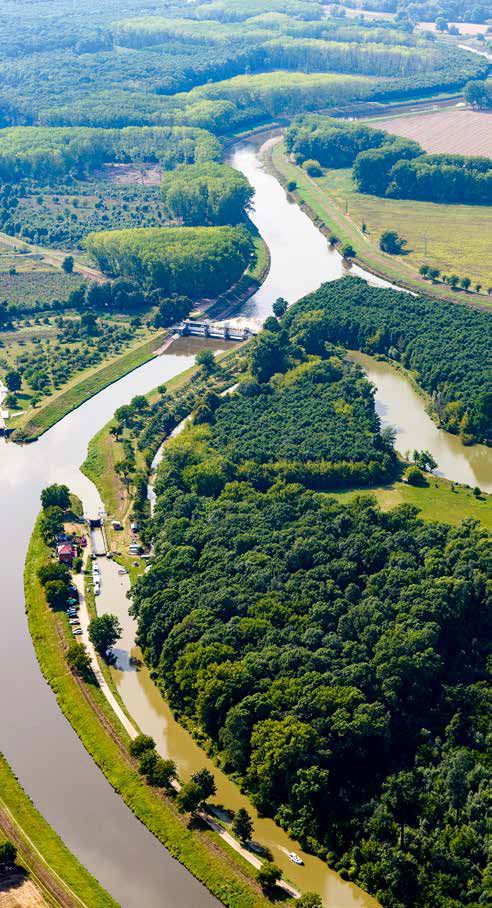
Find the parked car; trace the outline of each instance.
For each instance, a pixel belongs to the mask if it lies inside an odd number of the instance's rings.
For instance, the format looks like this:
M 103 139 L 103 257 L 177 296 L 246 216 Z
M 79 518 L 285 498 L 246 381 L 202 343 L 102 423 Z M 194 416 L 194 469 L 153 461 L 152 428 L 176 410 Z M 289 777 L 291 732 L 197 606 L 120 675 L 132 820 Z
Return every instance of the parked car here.
M 74 628 L 73 630 L 73 634 L 77 636 L 80 635 L 82 635 L 83 632 L 81 628 Z

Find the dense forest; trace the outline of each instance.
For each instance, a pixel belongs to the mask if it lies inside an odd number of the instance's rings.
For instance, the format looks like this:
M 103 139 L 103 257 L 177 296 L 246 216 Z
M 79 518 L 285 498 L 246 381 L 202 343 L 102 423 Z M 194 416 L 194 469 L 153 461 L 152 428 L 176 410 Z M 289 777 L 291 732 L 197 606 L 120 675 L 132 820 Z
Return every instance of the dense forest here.
M 370 387 L 357 369 L 341 361 L 318 329 L 321 305 L 314 294 L 293 307 L 281 327 L 268 320 L 267 330 L 254 341 L 239 388 L 228 400 L 207 392 L 196 408 L 194 423 L 166 447 L 156 483 L 157 500 L 152 530 L 156 549 L 153 564 L 134 588 L 133 607 L 139 623 L 139 640 L 174 709 L 205 732 L 226 768 L 238 774 L 259 809 L 274 816 L 302 842 L 391 908 L 474 908 L 486 898 L 485 805 L 487 774 L 482 757 L 486 724 L 486 660 L 489 629 L 485 608 L 487 534 L 470 521 L 458 528 L 422 522 L 408 505 L 383 514 L 369 496 L 344 505 L 311 487 L 312 473 L 266 473 L 275 459 L 296 457 L 299 464 L 321 467 L 327 457 L 359 457 L 364 434 L 366 450 L 391 452 L 391 439 L 375 435 L 377 424 Z
M 453 22 L 484 23 L 491 17 L 490 0 L 361 0 L 357 2 L 350 0 L 344 0 L 343 5 L 349 7 L 358 7 L 361 11 L 368 10 L 396 13 L 400 21 L 408 19 L 414 22 L 424 21 L 431 22 L 440 17 Z
M 353 167 L 353 178 L 360 192 L 391 197 L 443 203 L 476 204 L 490 205 L 492 201 L 492 160 L 484 157 L 468 157 L 456 154 L 428 154 L 414 141 L 393 136 L 381 129 L 310 114 L 298 118 L 285 132 L 286 149 L 294 155 L 297 162 L 302 163 L 305 159 L 318 161 L 323 167 Z
M 0 179 L 10 182 L 30 177 L 41 182 L 59 180 L 62 176 L 72 175 L 78 178 L 86 177 L 106 162 L 158 162 L 167 170 L 183 163 L 189 164 L 220 160 L 222 151 L 220 142 L 207 131 L 188 127 L 129 127 L 118 130 L 114 129 L 23 127 L 0 129 Z
M 490 381 L 489 356 L 492 342 L 490 314 L 466 307 L 428 300 L 391 290 L 371 287 L 362 280 L 350 277 L 341 281 L 324 284 L 319 290 L 302 300 L 286 314 L 285 321 L 290 330 L 302 329 L 305 316 L 312 321 L 316 347 L 306 347 L 312 353 L 321 342 L 338 343 L 373 354 L 384 354 L 413 372 L 418 382 L 431 397 L 431 406 L 439 421 L 448 431 L 461 433 L 465 438 L 489 441 L 492 437 L 492 399 L 489 391 Z
M 169 217 L 189 226 L 235 224 L 244 219 L 245 213 L 252 201 L 253 190 L 245 176 L 230 166 L 210 162 L 204 164 L 184 165 L 164 177 L 161 184 L 161 193 L 165 208 Z
M 243 125 L 263 120 L 273 105 L 266 82 L 260 106 L 234 99 L 224 118 L 224 96 L 205 101 L 193 89 L 246 74 L 260 74 L 280 69 L 292 71 L 292 75 L 330 72 L 339 74 L 345 91 L 334 91 L 320 100 L 326 105 L 346 104 L 364 97 L 381 98 L 454 87 L 486 74 L 486 61 L 460 50 L 393 23 L 370 23 L 323 16 L 323 5 L 315 0 L 279 0 L 259 3 L 227 2 L 182 3 L 146 8 L 137 0 L 123 0 L 116 11 L 109 5 L 83 0 L 75 7 L 66 0 L 53 3 L 5 0 L 0 27 L 0 125 L 40 125 L 114 127 L 134 125 L 190 125 L 226 132 Z M 363 95 L 358 84 L 342 77 L 354 73 L 371 77 Z M 307 97 L 305 105 L 297 99 L 297 111 L 314 109 Z
M 243 227 L 215 227 L 147 228 L 107 231 L 89 234 L 85 240 L 85 246 L 103 271 L 110 276 L 126 276 L 148 289 L 160 289 L 169 295 L 173 293 L 184 294 L 193 299 L 213 297 L 227 289 L 238 280 L 250 262 L 254 248 L 250 233 Z

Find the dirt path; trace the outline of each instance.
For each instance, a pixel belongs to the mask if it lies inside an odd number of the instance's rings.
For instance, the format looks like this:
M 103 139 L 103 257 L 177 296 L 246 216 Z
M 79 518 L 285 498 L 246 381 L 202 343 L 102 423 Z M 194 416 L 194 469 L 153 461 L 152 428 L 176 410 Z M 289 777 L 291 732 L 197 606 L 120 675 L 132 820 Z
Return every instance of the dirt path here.
M 91 908 L 71 890 L 69 886 L 47 862 L 32 840 L 18 824 L 7 806 L 2 800 L 0 794 L 0 828 L 8 839 L 16 846 L 29 873 L 31 880 L 31 886 L 38 895 L 38 900 L 28 902 L 2 901 L 2 895 L 16 895 L 17 889 L 3 894 L 0 881 L 0 908 L 10 908 L 18 905 L 22 908 L 35 908 L 49 904 L 40 893 L 47 892 L 58 908 Z
M 1 232 L 0 233 L 0 241 L 11 248 L 20 247 L 29 250 L 23 257 L 27 255 L 42 255 L 44 262 L 53 266 L 61 269 L 62 263 L 65 257 L 70 254 L 66 251 L 49 249 L 46 247 L 30 244 L 25 241 Z M 102 272 L 78 261 L 74 254 L 74 273 L 79 273 L 92 280 L 103 283 L 106 279 Z

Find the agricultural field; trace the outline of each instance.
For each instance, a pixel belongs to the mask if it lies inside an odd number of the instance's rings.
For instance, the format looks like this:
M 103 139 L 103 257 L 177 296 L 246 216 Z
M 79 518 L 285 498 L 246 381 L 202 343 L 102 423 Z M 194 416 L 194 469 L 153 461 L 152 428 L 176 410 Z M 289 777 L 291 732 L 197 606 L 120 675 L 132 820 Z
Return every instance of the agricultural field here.
M 20 184 L 12 189 L 7 200 L 9 208 L 0 209 L 2 230 L 31 242 L 70 251 L 80 248 L 84 237 L 90 232 L 105 229 L 121 229 L 134 227 L 157 226 L 166 222 L 159 192 L 160 168 L 155 166 L 141 170 L 134 165 L 113 165 L 101 174 L 106 179 L 74 181 L 66 185 L 45 186 L 34 183 Z
M 492 157 L 492 111 L 477 111 L 453 108 L 443 110 L 374 120 L 370 119 L 370 125 L 375 127 L 380 126 L 390 133 L 417 141 L 429 153 L 453 153 L 474 156 Z
M 80 274 L 66 274 L 55 267 L 42 261 L 23 258 L 19 257 L 14 259 L 9 256 L 5 261 L 0 256 L 0 302 L 7 301 L 8 304 L 18 307 L 35 307 L 51 303 L 56 300 L 65 300 L 71 292 L 79 287 L 83 279 Z M 9 273 L 14 266 L 17 273 Z
M 487 34 L 488 25 L 483 23 L 472 23 L 458 22 L 448 22 L 448 28 L 456 28 L 460 35 L 475 37 L 476 35 Z M 435 22 L 424 22 L 426 21 L 417 23 L 416 28 L 420 31 L 438 33 Z
M 408 243 L 406 255 L 391 258 L 407 267 L 418 268 L 425 263 L 437 268 L 443 273 L 459 272 L 459 276 L 469 276 L 473 284 L 480 283 L 484 293 L 492 284 L 492 257 L 491 253 L 492 221 L 492 206 L 447 205 L 409 200 L 387 199 L 360 193 L 354 187 L 350 170 L 331 170 L 315 182 L 343 208 L 347 201 L 349 217 L 359 225 L 366 224 L 365 241 L 378 247 L 379 237 L 386 230 L 396 230 Z
M 146 321 L 126 315 L 116 315 L 97 317 L 94 325 L 72 313 L 70 315 L 40 316 L 23 319 L 16 322 L 14 330 L 3 331 L 0 335 L 0 373 L 2 377 L 10 372 L 19 372 L 21 377 L 21 387 L 6 399 L 5 404 L 10 413 L 9 425 L 15 428 L 29 416 L 34 415 L 39 407 L 44 407 L 61 392 L 73 386 L 95 370 L 99 369 L 127 352 L 138 348 L 152 339 L 154 335 Z
M 492 258 L 491 254 L 492 218 L 492 206 L 447 205 L 409 200 L 390 199 L 359 193 L 353 183 L 350 169 L 329 170 L 317 179 L 310 177 L 300 168 L 289 162 L 278 144 L 273 151 L 273 164 L 285 181 L 296 180 L 298 196 L 342 243 L 351 243 L 357 252 L 357 258 L 377 273 L 387 276 L 391 281 L 399 281 L 415 290 L 459 302 L 468 302 L 486 307 L 490 304 L 491 299 L 487 292 L 492 285 Z M 473 288 L 477 283 L 481 285 L 481 294 L 452 291 L 441 283 L 432 284 L 421 279 L 418 271 L 422 263 L 437 268 L 444 274 L 458 273 L 459 277 L 470 277 Z M 384 230 L 394 230 L 407 240 L 406 254 L 398 256 L 384 254 L 379 248 L 379 239 Z

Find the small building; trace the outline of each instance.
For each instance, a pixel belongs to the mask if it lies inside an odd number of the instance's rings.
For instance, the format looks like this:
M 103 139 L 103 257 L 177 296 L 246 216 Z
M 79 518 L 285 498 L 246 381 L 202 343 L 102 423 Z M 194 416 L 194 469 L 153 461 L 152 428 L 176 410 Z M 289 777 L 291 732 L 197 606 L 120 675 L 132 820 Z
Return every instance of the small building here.
M 57 557 L 59 562 L 68 566 L 72 566 L 73 560 L 75 556 L 75 548 L 71 542 L 63 542 L 57 545 Z

